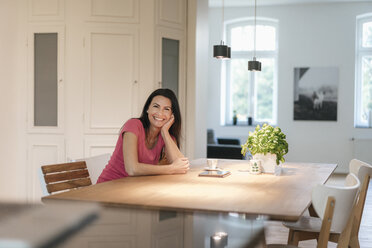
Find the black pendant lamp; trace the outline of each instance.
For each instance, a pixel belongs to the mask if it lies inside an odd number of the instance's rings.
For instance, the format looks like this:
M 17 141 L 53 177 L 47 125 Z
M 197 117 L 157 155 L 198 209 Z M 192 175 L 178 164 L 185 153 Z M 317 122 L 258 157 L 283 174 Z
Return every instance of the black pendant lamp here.
M 231 48 L 224 44 L 223 40 L 222 39 L 220 45 L 215 45 L 213 48 L 213 57 L 217 58 L 218 59 L 227 59 L 231 58 Z M 221 34 L 223 37 L 224 28 L 223 30 L 224 16 L 224 0 L 222 0 L 222 21 L 221 30 Z
M 261 62 L 257 61 L 255 56 L 254 58 L 253 56 L 253 60 L 252 61 L 248 61 L 248 70 L 251 71 L 261 71 Z
M 252 61 L 248 61 L 248 70 L 251 71 L 261 71 L 261 62 L 257 61 L 256 58 L 256 0 L 255 1 L 254 19 L 254 54 L 253 59 Z
M 213 57 L 217 58 L 218 59 L 222 59 L 231 58 L 231 48 L 226 45 L 224 45 L 224 43 L 221 39 L 221 44 L 219 45 L 215 45 L 213 48 Z

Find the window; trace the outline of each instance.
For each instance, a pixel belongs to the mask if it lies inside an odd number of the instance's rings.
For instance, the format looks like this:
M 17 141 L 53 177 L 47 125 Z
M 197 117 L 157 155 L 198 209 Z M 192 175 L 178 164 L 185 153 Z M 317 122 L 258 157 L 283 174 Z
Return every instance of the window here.
M 232 123 L 234 112 L 236 112 L 238 119 L 238 124 L 247 124 L 248 117 L 252 117 L 254 124 L 265 122 L 276 124 L 276 105 L 277 59 L 278 48 L 277 43 L 277 21 L 271 20 L 264 20 L 258 19 L 256 29 L 256 57 L 262 64 L 262 72 L 254 72 L 248 71 L 248 61 L 252 60 L 254 46 L 253 42 L 254 30 L 254 19 L 230 23 L 226 25 L 227 43 L 231 45 L 231 59 L 225 62 L 226 75 L 222 78 L 226 80 L 225 81 L 222 88 L 226 94 L 222 109 L 223 123 L 228 125 Z
M 372 127 L 372 14 L 368 14 L 370 15 L 357 16 L 356 59 L 356 77 L 355 100 L 355 127 Z

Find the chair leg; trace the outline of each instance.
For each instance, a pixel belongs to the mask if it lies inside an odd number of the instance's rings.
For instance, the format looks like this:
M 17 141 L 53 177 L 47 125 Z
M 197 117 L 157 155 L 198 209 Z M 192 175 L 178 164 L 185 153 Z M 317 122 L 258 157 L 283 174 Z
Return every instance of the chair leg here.
M 292 229 L 289 229 L 288 240 L 287 239 L 287 244 L 292 244 L 292 243 L 294 232 Z
M 298 232 L 295 232 L 293 238 L 293 245 L 298 246 L 300 240 L 300 236 Z
M 261 241 L 261 247 L 263 248 L 267 248 L 266 238 L 264 234 Z
M 349 247 L 352 248 L 360 248 L 359 241 L 357 236 L 353 236 L 355 237 L 351 237 L 349 244 Z
M 288 241 L 287 244 L 289 245 L 293 245 L 298 246 L 298 244 L 300 240 L 300 238 L 299 233 L 291 229 L 290 229 L 288 237 Z

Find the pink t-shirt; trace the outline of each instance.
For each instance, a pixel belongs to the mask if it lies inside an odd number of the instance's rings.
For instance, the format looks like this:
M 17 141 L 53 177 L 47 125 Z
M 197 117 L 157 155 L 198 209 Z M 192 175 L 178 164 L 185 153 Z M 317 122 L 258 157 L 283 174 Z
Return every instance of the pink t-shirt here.
M 124 132 L 130 132 L 136 135 L 138 140 L 137 144 L 138 158 L 138 162 L 142 163 L 149 164 L 157 165 L 159 161 L 162 150 L 165 145 L 162 137 L 160 133 L 159 134 L 157 144 L 151 149 L 147 149 L 145 139 L 146 139 L 145 132 L 142 122 L 138 119 L 129 119 L 124 125 L 121 131 L 114 151 L 108 163 L 102 172 L 96 183 L 99 183 L 129 176 L 125 169 L 125 166 L 123 156 L 123 138 Z

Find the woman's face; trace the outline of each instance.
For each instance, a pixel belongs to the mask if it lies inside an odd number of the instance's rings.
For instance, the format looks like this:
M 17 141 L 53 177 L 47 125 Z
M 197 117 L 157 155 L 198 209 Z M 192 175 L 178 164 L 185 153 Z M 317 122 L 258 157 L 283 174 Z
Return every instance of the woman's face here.
M 155 127 L 160 128 L 167 122 L 168 122 L 172 115 L 172 105 L 170 99 L 163 96 L 158 95 L 153 98 L 151 102 L 147 111 L 149 120 L 151 125 Z

